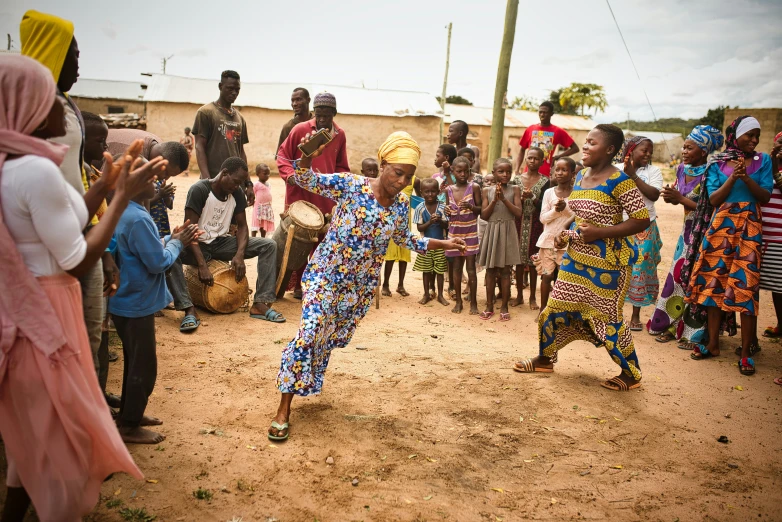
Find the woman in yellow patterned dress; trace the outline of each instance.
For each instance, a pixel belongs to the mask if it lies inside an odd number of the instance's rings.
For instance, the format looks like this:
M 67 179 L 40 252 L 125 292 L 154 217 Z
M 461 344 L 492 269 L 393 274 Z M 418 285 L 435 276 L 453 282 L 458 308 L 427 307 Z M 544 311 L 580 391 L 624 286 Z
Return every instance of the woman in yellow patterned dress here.
M 640 386 L 641 373 L 631 334 L 622 314 L 623 305 L 629 286 L 632 267 L 639 255 L 632 236 L 648 228 L 650 220 L 641 194 L 632 179 L 610 163 L 624 143 L 622 130 L 613 125 L 600 124 L 590 132 L 583 147 L 583 163 L 586 168 L 578 174 L 568 205 L 576 215 L 574 226 L 559 238 L 557 248 L 568 247 L 546 308 L 539 317 L 539 356 L 515 363 L 514 369 L 521 373 L 552 372 L 558 350 L 575 340 L 586 340 L 597 346 L 604 346 L 613 360 L 621 369 L 620 375 L 600 384 L 610 390 L 629 390 Z M 623 221 L 623 212 L 630 217 Z

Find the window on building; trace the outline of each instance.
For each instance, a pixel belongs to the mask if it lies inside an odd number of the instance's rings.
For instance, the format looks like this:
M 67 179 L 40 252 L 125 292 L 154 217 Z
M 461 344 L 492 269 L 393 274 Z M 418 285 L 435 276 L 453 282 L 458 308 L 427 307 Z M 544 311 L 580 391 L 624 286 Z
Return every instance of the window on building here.
M 109 105 L 108 108 L 108 113 L 111 114 L 120 114 L 125 113 L 125 108 L 121 106 L 115 106 Z

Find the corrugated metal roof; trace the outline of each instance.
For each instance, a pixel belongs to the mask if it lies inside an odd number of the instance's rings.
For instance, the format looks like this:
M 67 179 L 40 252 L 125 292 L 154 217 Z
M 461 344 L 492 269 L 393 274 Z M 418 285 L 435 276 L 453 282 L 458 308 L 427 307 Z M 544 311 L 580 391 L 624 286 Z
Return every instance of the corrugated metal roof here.
M 290 111 L 290 94 L 297 87 L 307 88 L 313 98 L 319 92 L 330 92 L 336 96 L 338 111 L 343 114 L 393 116 L 439 116 L 440 107 L 435 97 L 428 93 L 361 88 L 355 87 L 319 84 L 267 83 L 254 83 L 242 82 L 240 95 L 234 104 L 240 107 L 257 107 L 269 109 Z M 215 100 L 218 94 L 218 82 L 214 79 L 198 79 L 156 74 L 150 78 L 144 99 L 148 102 L 192 103 L 202 105 Z
M 446 104 L 444 122 L 449 123 L 455 120 L 465 121 L 469 125 L 491 126 L 493 108 L 451 104 Z M 517 127 L 524 128 L 540 122 L 537 112 L 506 109 L 505 114 L 505 127 Z M 568 130 L 591 130 L 596 124 L 592 119 L 568 115 L 554 114 L 552 118 L 552 124 Z
M 69 94 L 73 96 L 94 99 L 111 99 L 141 101 L 144 95 L 144 91 L 142 87 L 142 82 L 103 80 L 79 78 L 70 91 Z

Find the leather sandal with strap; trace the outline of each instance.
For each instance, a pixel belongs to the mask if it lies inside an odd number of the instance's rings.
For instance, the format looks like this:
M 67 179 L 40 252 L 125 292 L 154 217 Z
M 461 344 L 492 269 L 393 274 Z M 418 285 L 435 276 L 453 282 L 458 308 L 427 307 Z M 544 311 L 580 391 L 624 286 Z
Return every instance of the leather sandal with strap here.
M 530 357 L 526 359 L 518 362 L 514 366 L 513 370 L 522 373 L 553 373 L 553 368 L 547 368 L 539 367 L 535 366 L 533 361 Z
M 739 370 L 742 375 L 749 376 L 754 374 L 756 370 L 755 369 L 755 364 L 753 358 L 741 358 L 738 364 Z
M 610 379 L 601 384 L 601 386 L 607 389 L 614 391 L 627 391 L 638 388 L 642 385 L 640 381 L 636 381 L 632 384 L 628 385 L 624 380 L 617 376 Z

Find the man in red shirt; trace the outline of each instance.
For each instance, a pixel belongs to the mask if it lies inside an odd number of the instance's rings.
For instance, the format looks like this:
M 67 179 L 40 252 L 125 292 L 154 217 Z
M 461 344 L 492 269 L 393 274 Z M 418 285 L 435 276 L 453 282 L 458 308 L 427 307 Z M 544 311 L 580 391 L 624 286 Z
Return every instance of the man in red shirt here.
M 321 129 L 329 129 L 333 138 L 320 155 L 313 160 L 311 170 L 322 173 L 331 173 L 350 172 L 346 147 L 346 133 L 332 121 L 337 114 L 336 99 L 332 93 L 321 93 L 316 95 L 313 103 L 314 117 L 308 121 L 297 124 L 279 148 L 277 156 L 277 164 L 280 176 L 286 183 L 285 210 L 294 202 L 302 200 L 315 204 L 324 215 L 332 213 L 335 202 L 328 198 L 314 194 L 302 188 L 295 184 L 292 177 L 294 173 L 292 161 L 299 159 L 302 155 L 298 147 L 303 137 L 307 134 L 316 132 Z M 298 279 L 294 292 L 294 297 L 300 298 L 301 294 L 300 277 L 298 273 Z
M 539 107 L 540 124 L 535 124 L 528 127 L 519 142 L 521 148 L 516 160 L 515 172 L 519 175 L 522 171 L 522 165 L 525 165 L 524 159 L 526 150 L 533 146 L 542 149 L 544 153 L 544 161 L 540 168 L 540 173 L 549 178 L 552 166 L 558 159 L 578 153 L 578 147 L 570 135 L 563 129 L 551 124 L 551 118 L 554 112 L 554 105 L 548 101 L 544 101 Z M 560 145 L 567 150 L 554 156 L 556 148 Z

